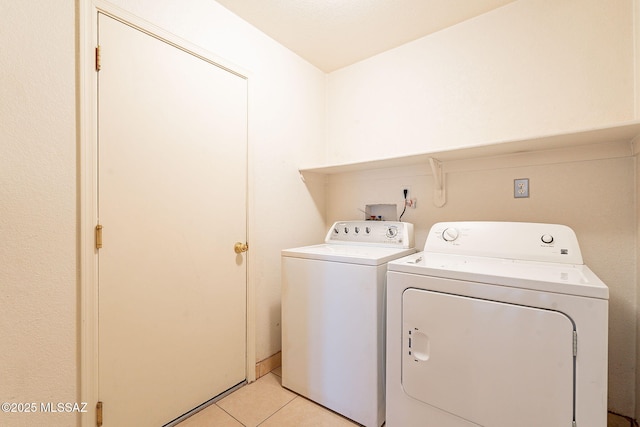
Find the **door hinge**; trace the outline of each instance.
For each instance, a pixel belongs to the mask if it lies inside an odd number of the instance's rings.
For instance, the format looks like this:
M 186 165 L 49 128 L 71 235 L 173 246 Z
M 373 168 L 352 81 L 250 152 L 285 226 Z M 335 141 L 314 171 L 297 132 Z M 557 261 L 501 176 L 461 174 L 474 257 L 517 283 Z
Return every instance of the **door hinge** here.
M 578 348 L 577 339 L 577 331 L 574 330 L 573 333 L 573 356 L 576 357 L 577 355 Z
M 96 71 L 100 71 L 101 67 L 101 48 L 99 44 L 95 49 L 95 69 Z
M 101 427 L 103 424 L 103 403 L 102 401 L 98 401 L 96 405 L 96 423 L 98 427 Z
M 96 249 L 100 249 L 103 245 L 102 240 L 102 235 L 103 227 L 101 224 L 97 224 L 95 228 L 95 241 Z

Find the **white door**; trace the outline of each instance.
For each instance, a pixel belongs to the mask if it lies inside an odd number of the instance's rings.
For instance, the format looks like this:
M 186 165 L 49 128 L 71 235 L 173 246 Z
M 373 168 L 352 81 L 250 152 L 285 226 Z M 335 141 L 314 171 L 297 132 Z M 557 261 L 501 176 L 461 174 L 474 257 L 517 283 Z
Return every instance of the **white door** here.
M 456 416 L 481 426 L 502 427 L 521 426 L 570 426 L 574 418 L 574 388 L 573 323 L 567 316 L 560 312 L 417 289 L 407 289 L 403 294 L 403 331 L 402 386 L 409 396 Z M 461 420 L 459 425 L 469 425 Z
M 103 228 L 103 246 L 99 251 L 99 400 L 103 402 L 104 427 L 160 426 L 246 379 L 246 261 L 234 252 L 234 243 L 246 240 L 247 81 L 243 78 L 113 18 L 100 14 L 98 22 L 102 69 L 98 73 L 98 170 L 98 219 Z

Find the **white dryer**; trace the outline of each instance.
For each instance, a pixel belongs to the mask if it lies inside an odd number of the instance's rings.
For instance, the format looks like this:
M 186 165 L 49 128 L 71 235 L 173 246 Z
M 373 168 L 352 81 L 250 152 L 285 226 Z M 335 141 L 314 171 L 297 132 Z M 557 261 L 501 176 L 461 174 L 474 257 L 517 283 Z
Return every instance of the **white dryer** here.
M 335 223 L 327 233 L 325 244 L 282 250 L 282 382 L 283 386 L 355 421 L 367 427 L 379 427 L 385 419 L 384 381 L 385 325 L 385 293 L 387 262 L 415 252 L 413 240 L 413 225 L 408 223 L 380 221 L 347 221 Z
M 607 414 L 607 356 L 608 288 L 583 262 L 576 235 L 569 227 L 551 224 L 488 222 L 452 222 L 434 224 L 428 235 L 424 251 L 388 263 L 387 303 L 387 427 L 605 427 Z

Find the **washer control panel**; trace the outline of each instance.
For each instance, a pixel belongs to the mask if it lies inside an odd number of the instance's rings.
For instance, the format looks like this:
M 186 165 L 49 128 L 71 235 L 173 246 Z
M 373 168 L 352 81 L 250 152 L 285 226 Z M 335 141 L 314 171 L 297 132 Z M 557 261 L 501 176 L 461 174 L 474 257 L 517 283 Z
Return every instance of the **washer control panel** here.
M 431 229 L 427 238 L 424 251 L 472 256 L 480 256 L 518 260 L 554 262 L 574 264 L 583 264 L 582 257 L 576 235 L 571 228 L 558 224 L 471 221 L 467 222 L 444 222 L 435 224 Z
M 401 248 L 411 248 L 414 246 L 413 229 L 413 224 L 395 221 L 337 221 L 330 229 L 325 239 L 326 243 L 362 244 L 369 245 L 398 247 Z

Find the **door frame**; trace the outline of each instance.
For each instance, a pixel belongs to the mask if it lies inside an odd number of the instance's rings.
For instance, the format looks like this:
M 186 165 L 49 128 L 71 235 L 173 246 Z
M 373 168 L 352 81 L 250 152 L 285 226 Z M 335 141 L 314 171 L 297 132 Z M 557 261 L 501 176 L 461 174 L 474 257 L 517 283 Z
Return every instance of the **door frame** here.
M 95 246 L 95 229 L 98 219 L 98 150 L 97 146 L 98 124 L 98 91 L 95 67 L 95 50 L 98 38 L 97 15 L 102 13 L 155 37 L 239 76 L 247 79 L 247 116 L 250 112 L 251 75 L 249 71 L 140 18 L 104 0 L 82 0 L 77 3 L 79 33 L 77 37 L 77 126 L 78 138 L 77 142 L 78 206 L 78 260 L 79 264 L 78 279 L 78 353 L 79 357 L 78 374 L 79 401 L 87 403 L 87 412 L 80 414 L 80 426 L 91 427 L 96 425 L 96 406 L 99 390 L 98 375 L 98 252 Z M 246 299 L 246 381 L 255 382 L 256 344 L 256 331 L 255 314 L 256 310 L 253 251 L 245 253 L 247 262 Z M 247 183 L 246 196 L 247 220 L 246 229 L 247 241 L 251 241 L 254 219 L 252 212 L 253 189 L 252 152 L 247 128 Z M 252 121 L 247 117 L 247 123 Z

